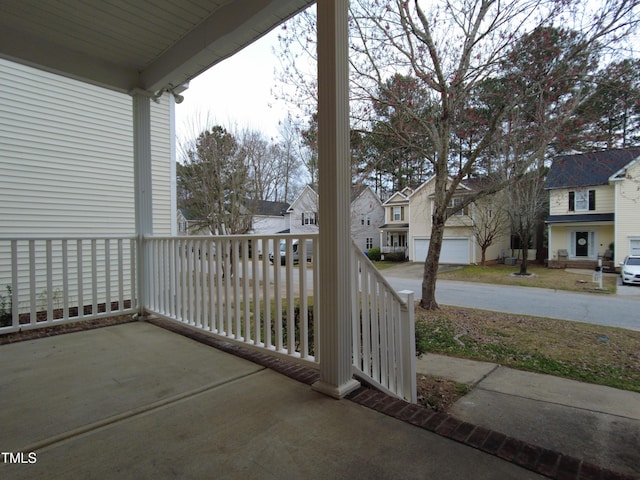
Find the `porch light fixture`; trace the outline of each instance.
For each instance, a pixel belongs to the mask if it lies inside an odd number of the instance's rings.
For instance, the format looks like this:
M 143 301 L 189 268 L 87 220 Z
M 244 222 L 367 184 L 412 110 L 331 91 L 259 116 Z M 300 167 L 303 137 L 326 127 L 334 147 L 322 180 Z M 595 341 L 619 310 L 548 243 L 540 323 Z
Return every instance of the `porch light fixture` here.
M 187 81 L 185 84 L 175 87 L 171 84 L 164 88 L 158 91 L 152 98 L 157 103 L 162 95 L 166 92 L 171 94 L 174 98 L 175 103 L 178 104 L 182 103 L 185 97 L 180 94 L 188 88 L 189 84 Z

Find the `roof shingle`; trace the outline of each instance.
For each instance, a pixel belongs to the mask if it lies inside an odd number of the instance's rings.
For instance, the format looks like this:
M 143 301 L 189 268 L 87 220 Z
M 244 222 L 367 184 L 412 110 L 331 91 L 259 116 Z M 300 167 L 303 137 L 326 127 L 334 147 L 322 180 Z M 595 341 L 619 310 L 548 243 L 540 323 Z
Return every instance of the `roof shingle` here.
M 545 183 L 545 189 L 580 187 L 606 185 L 612 175 L 640 156 L 640 147 L 636 148 L 608 150 L 579 154 L 558 156 L 554 160 Z

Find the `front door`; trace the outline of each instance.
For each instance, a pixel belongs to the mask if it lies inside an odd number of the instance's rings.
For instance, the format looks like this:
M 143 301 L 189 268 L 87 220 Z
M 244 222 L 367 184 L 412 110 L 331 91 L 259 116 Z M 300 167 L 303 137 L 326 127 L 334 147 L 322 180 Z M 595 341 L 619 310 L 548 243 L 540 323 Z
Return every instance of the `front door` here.
M 576 232 L 575 236 L 576 242 L 575 249 L 576 257 L 588 257 L 588 242 L 589 232 Z

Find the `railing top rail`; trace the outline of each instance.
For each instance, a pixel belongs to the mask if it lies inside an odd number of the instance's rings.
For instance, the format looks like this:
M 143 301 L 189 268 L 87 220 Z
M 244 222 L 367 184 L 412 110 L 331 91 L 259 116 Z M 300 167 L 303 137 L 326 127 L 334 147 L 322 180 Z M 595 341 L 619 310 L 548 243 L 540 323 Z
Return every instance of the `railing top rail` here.
M 366 260 L 369 264 L 374 272 L 377 278 L 385 287 L 398 302 L 402 305 L 407 305 L 406 301 L 401 297 L 383 276 L 379 272 L 376 267 L 372 264 L 370 259 L 362 252 L 354 242 L 352 245 L 352 252 L 362 260 L 362 259 Z
M 119 239 L 133 239 L 138 238 L 134 235 L 57 235 L 35 234 L 24 235 L 8 234 L 10 235 L 0 234 L 0 240 L 8 241 L 43 240 L 103 240 L 110 239 L 108 240 Z
M 307 233 L 303 234 L 287 233 L 285 234 L 246 234 L 224 235 L 189 235 L 165 236 L 147 235 L 143 236 L 144 240 L 174 240 L 178 239 L 187 240 L 203 240 L 226 239 L 252 239 L 256 238 L 265 239 L 284 239 L 288 238 L 297 239 L 315 239 L 319 238 L 319 233 Z

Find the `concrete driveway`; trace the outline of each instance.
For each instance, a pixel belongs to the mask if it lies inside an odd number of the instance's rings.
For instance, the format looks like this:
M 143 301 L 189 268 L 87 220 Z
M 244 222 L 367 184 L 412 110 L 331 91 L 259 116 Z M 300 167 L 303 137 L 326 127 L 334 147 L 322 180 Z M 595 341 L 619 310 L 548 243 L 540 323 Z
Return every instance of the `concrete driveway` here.
M 0 465 L 0 478 L 7 479 L 289 479 L 365 478 L 370 479 L 534 479 L 542 477 L 494 456 L 377 412 L 349 400 L 335 400 L 314 391 L 311 387 L 263 367 L 144 322 L 132 323 L 0 346 L 0 426 L 0 451 L 7 453 Z

